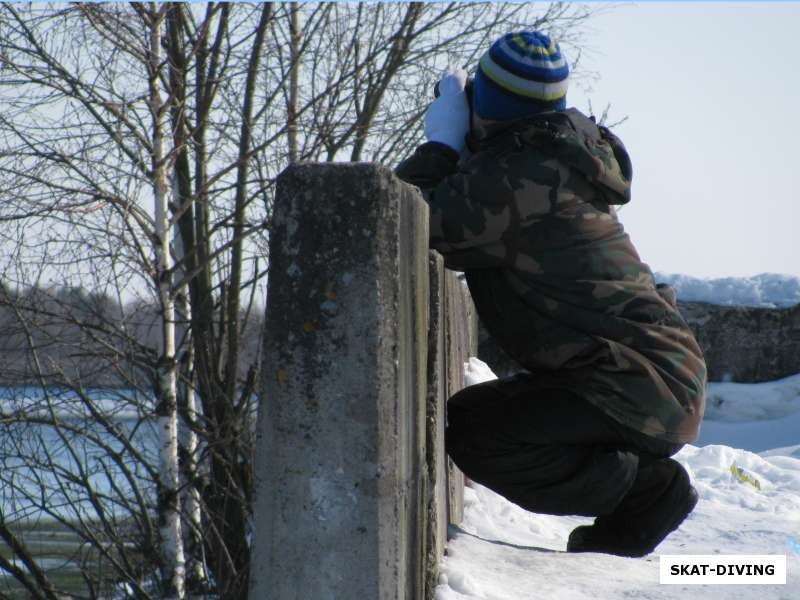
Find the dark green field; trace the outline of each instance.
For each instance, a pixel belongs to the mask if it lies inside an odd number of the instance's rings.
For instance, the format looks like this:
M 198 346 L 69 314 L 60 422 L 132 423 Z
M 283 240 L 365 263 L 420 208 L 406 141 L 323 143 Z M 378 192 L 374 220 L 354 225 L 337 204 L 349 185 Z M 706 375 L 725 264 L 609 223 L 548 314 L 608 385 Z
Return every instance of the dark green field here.
M 89 589 L 79 566 L 84 565 L 84 572 L 90 575 L 93 580 L 100 581 L 109 577 L 114 572 L 106 558 L 102 557 L 97 550 L 85 543 L 65 525 L 54 521 L 40 521 L 34 524 L 21 525 L 13 528 L 13 533 L 23 540 L 29 551 L 58 591 L 66 598 L 89 598 Z M 0 570 L 0 600 L 26 600 L 31 597 L 24 587 L 12 577 Z M 15 558 L 10 548 L 0 541 L 0 556 L 11 560 Z M 100 592 L 102 597 L 110 597 L 112 589 L 110 582 Z M 22 566 L 20 561 L 17 566 Z

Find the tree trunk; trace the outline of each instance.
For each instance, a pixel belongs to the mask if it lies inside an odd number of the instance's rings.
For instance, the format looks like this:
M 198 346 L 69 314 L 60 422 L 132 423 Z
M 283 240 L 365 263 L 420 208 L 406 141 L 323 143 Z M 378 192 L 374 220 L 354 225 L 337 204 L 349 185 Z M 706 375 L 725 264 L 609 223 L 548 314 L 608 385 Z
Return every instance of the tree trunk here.
M 206 582 L 208 578 L 205 569 L 205 561 L 200 559 L 203 555 L 202 516 L 200 492 L 198 486 L 199 479 L 197 457 L 198 445 L 198 437 L 194 430 L 198 421 L 197 402 L 194 381 L 194 349 L 189 343 L 187 353 L 184 415 L 185 431 L 184 457 L 182 462 L 183 484 L 184 492 L 182 497 L 184 512 L 188 530 L 186 536 L 190 559 L 187 575 L 190 581 L 199 584 Z M 187 301 L 184 314 L 188 315 L 189 306 Z
M 160 441 L 160 461 L 158 495 L 159 526 L 161 541 L 162 575 L 165 594 L 181 600 L 185 597 L 185 567 L 180 514 L 177 416 L 177 363 L 175 355 L 175 302 L 171 287 L 171 275 L 172 261 L 168 206 L 170 190 L 170 162 L 164 149 L 168 130 L 168 106 L 162 100 L 159 78 L 162 60 L 161 49 L 162 39 L 161 28 L 168 5 L 162 5 L 152 15 L 150 34 L 149 62 L 151 97 L 151 110 L 153 122 L 153 177 L 158 287 L 162 311 L 162 329 L 158 379 L 158 405 L 156 411 Z
M 289 149 L 289 163 L 295 163 L 299 157 L 299 150 L 297 134 L 298 127 L 297 123 L 298 111 L 298 83 L 301 39 L 298 15 L 299 11 L 299 6 L 297 2 L 292 2 L 290 9 L 290 58 L 291 64 L 290 69 L 288 103 L 287 110 L 287 133 Z

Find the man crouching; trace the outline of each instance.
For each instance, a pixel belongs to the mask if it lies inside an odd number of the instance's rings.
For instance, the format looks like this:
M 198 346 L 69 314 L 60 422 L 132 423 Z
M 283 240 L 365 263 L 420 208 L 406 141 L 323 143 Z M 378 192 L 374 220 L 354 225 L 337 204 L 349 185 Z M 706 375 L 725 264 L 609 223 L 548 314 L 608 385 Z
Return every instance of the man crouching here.
M 425 115 L 426 142 L 397 168 L 398 177 L 421 188 L 430 208 L 430 246 L 443 254 L 446 267 L 464 272 L 481 321 L 497 343 L 529 372 L 465 388 L 448 400 L 447 452 L 466 475 L 529 511 L 548 514 L 596 516 L 593 525 L 574 528 L 566 545 L 569 552 L 601 552 L 634 557 L 649 554 L 695 507 L 698 497 L 684 468 L 670 457 L 697 437 L 705 403 L 706 368 L 699 346 L 677 309 L 673 289 L 656 284 L 650 268 L 641 260 L 613 209 L 630 201 L 631 162 L 623 143 L 610 131 L 566 104 L 568 66 L 555 41 L 542 33 L 525 31 L 504 35 L 482 56 L 472 83 L 462 69 L 448 73 L 438 84 L 438 94 Z

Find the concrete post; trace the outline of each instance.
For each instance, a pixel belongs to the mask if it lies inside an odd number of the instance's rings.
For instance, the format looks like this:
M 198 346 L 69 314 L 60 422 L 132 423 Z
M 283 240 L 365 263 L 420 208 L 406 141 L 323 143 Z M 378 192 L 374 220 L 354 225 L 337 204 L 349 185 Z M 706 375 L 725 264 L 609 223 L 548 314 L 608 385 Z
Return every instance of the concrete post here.
M 477 313 L 466 285 L 457 274 L 446 270 L 442 295 L 444 301 L 445 363 L 442 368 L 445 375 L 445 386 L 443 402 L 464 387 L 464 365 L 471 356 L 477 356 Z M 463 498 L 464 476 L 448 456 L 447 461 L 447 476 L 446 480 L 448 488 L 447 519 L 450 524 L 459 524 L 463 516 Z
M 425 528 L 425 408 L 427 353 L 428 235 L 427 208 L 415 189 L 400 182 L 388 169 L 358 163 L 354 165 L 296 165 L 279 177 L 270 250 L 270 272 L 256 466 L 255 536 L 251 575 L 251 599 L 262 600 L 422 599 Z
M 388 169 L 366 164 L 306 164 L 292 166 L 279 177 L 270 246 L 270 272 L 256 460 L 255 535 L 251 565 L 251 600 L 336 599 L 433 600 L 449 523 L 459 523 L 463 507 L 463 477 L 444 457 L 445 400 L 463 386 L 463 363 L 476 352 L 476 319 L 470 296 L 456 274 L 444 270 L 441 256 L 428 250 L 428 210 L 417 189 L 402 183 Z
M 443 556 L 447 538 L 448 506 L 447 459 L 443 450 L 445 429 L 445 405 L 447 385 L 445 345 L 445 331 L 446 327 L 444 289 L 445 273 L 442 256 L 431 250 L 429 261 L 430 290 L 428 346 L 426 433 L 427 509 L 425 584 L 428 600 L 434 600 L 433 591 L 438 581 L 438 566 Z
M 447 524 L 460 524 L 463 514 L 463 475 L 443 451 L 446 420 L 446 400 L 464 386 L 464 363 L 477 352 L 477 316 L 469 292 L 456 273 L 444 269 L 442 257 L 437 252 L 431 252 L 429 265 L 430 275 L 430 313 L 428 337 L 428 388 L 427 425 L 428 515 L 425 575 L 427 598 L 432 600 L 438 577 L 438 565 L 443 555 L 447 537 Z

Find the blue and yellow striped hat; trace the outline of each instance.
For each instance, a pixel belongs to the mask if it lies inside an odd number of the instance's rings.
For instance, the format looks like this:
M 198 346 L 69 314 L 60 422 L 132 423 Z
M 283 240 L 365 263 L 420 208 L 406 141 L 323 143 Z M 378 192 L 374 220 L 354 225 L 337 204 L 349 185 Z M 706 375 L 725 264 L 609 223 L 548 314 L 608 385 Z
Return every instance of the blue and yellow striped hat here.
M 481 59 L 476 74 L 473 91 L 474 110 L 481 117 L 494 120 L 511 120 L 525 117 L 544 111 L 565 109 L 568 83 L 569 67 L 554 39 L 537 31 L 521 31 L 507 34 L 496 41 Z

